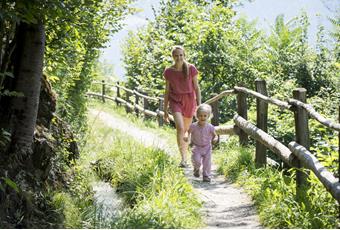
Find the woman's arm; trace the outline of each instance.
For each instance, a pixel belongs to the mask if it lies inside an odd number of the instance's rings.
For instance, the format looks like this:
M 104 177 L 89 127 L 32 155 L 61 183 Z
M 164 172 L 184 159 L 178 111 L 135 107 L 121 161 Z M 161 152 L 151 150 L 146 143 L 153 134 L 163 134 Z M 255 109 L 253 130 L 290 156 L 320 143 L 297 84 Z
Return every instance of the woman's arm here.
M 163 106 L 164 114 L 164 118 L 165 122 L 169 122 L 168 108 L 169 102 L 169 92 L 170 84 L 168 80 L 166 80 L 166 85 L 164 97 L 164 102 Z
M 196 93 L 196 97 L 197 105 L 200 105 L 201 103 L 201 93 L 200 88 L 198 82 L 198 74 L 194 76 L 193 79 L 193 83 L 194 89 Z

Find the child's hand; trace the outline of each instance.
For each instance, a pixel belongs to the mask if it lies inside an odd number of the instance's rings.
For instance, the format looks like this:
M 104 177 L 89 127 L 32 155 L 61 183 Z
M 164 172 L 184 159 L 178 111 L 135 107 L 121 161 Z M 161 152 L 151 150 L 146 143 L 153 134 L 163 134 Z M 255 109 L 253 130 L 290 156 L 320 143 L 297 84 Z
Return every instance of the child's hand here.
M 212 142 L 213 144 L 217 144 L 219 141 L 219 135 L 217 135 L 213 138 Z

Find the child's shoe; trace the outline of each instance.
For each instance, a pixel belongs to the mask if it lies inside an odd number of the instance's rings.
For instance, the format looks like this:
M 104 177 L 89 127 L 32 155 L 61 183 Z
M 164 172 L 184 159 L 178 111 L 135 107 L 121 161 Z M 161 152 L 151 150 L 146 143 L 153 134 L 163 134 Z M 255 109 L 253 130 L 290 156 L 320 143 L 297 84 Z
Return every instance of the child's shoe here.
M 196 177 L 200 177 L 200 170 L 196 168 L 194 168 L 194 173 L 192 174 Z
M 206 176 L 203 176 L 203 182 L 211 182 L 211 178 Z

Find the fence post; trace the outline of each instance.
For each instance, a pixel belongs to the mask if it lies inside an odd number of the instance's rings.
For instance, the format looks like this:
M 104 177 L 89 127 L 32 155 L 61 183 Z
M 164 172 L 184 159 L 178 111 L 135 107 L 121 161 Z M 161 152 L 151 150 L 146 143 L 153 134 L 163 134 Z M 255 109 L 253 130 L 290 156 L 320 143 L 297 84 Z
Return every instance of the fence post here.
M 102 100 L 105 104 L 105 80 L 102 80 Z
M 163 100 L 162 96 L 163 98 L 162 94 L 160 97 L 159 95 L 158 104 L 159 104 L 158 111 L 158 122 L 159 126 L 163 126 L 164 122 L 163 117 L 160 113 L 161 110 L 162 112 L 163 108 Z
M 256 100 L 257 120 L 257 127 L 264 131 L 265 132 L 267 132 L 267 128 L 268 108 L 268 103 L 258 98 Z M 258 141 L 256 141 L 256 146 L 255 163 L 257 167 L 265 167 L 267 162 L 267 159 L 266 154 L 267 148 L 262 144 Z M 266 81 L 261 79 L 256 79 L 255 81 L 256 91 L 261 94 L 267 96 L 268 94 L 267 95 Z
M 128 103 L 130 103 L 130 99 L 129 99 L 131 95 L 131 93 L 130 92 L 125 90 L 126 95 L 125 98 L 127 103 L 125 107 L 126 112 L 129 113 L 133 111 L 129 108 Z
M 308 114 L 306 110 L 297 106 L 294 112 L 295 124 L 296 142 L 303 146 L 309 151 L 310 145 L 309 135 L 308 118 Z M 308 185 L 307 177 L 308 179 L 308 174 L 299 170 L 304 167 L 301 162 L 296 158 L 297 171 L 296 174 L 296 185 L 297 189 L 296 194 L 298 200 L 303 200 L 304 197 L 306 197 L 306 192 Z M 302 88 L 297 88 L 293 90 L 293 98 L 302 102 L 306 104 L 306 89 Z
M 237 111 L 240 116 L 247 120 L 247 97 L 246 93 L 241 92 L 237 92 Z M 244 145 L 243 146 L 248 144 L 248 135 L 241 129 L 239 129 L 239 141 L 240 145 Z
M 137 117 L 139 117 L 139 111 L 136 106 L 137 104 L 138 106 L 139 100 L 139 95 L 135 92 L 137 91 L 134 91 L 135 101 L 135 109 L 134 110 Z M 138 89 L 137 92 L 139 92 Z
M 217 126 L 219 125 L 219 102 L 218 100 L 216 101 L 211 103 L 213 118 L 212 116 L 211 123 L 212 125 Z M 210 95 L 212 96 L 210 97 L 213 97 L 219 94 L 215 93 L 214 93 Z
M 149 103 L 147 98 L 143 98 L 143 105 L 144 111 L 146 110 L 148 109 L 149 105 Z M 145 111 L 144 113 L 144 119 L 145 121 L 148 117 L 145 113 Z M 143 91 L 143 94 L 147 96 L 148 96 L 147 92 Z
M 117 99 L 118 98 L 120 98 L 121 97 L 120 92 L 119 82 L 116 82 L 116 86 L 117 90 L 116 93 L 117 91 L 116 99 L 116 104 L 119 105 L 120 105 L 120 103 Z

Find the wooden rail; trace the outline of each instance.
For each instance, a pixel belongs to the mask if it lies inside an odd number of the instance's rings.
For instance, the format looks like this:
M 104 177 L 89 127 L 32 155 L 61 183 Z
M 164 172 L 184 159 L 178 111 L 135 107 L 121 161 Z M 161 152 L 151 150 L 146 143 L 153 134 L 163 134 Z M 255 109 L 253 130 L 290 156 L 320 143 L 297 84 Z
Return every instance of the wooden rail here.
M 309 104 L 306 104 L 294 99 L 288 99 L 288 103 L 295 106 L 300 107 L 306 110 L 311 117 L 315 119 L 322 124 L 327 127 L 335 130 L 340 131 L 340 124 L 338 123 L 336 123 L 330 120 L 325 118 L 314 110 L 313 106 Z
M 206 104 L 210 104 L 217 101 L 225 96 L 235 94 L 235 91 L 233 90 L 226 90 L 210 99 L 205 102 Z
M 227 90 L 215 95 L 204 103 L 212 104 L 215 121 L 216 131 L 218 135 L 238 135 L 240 140 L 240 144 L 247 145 L 249 136 L 256 141 L 256 155 L 255 159 L 257 167 L 264 167 L 267 162 L 266 150 L 269 149 L 291 167 L 308 169 L 312 171 L 324 186 L 339 203 L 340 201 L 340 185 L 339 180 L 320 163 L 313 154 L 309 153 L 309 128 L 308 121 L 311 117 L 316 120 L 321 124 L 333 130 L 339 132 L 339 157 L 340 155 L 340 106 L 339 109 L 339 123 L 330 120 L 325 118 L 315 111 L 312 106 L 306 103 L 306 90 L 301 88 L 293 90 L 293 99 L 289 99 L 284 101 L 268 97 L 267 94 L 266 84 L 264 80 L 258 79 L 255 83 L 256 91 L 251 90 L 244 87 L 236 86 L 231 90 Z M 87 95 L 102 98 L 103 102 L 107 99 L 115 102 L 119 105 L 124 105 L 127 111 L 136 113 L 136 115 L 143 114 L 145 119 L 152 117 L 156 117 L 160 126 L 164 123 L 163 118 L 164 114 L 163 107 L 164 98 L 160 97 L 150 97 L 146 93 L 139 90 L 132 90 L 122 86 L 118 82 L 110 85 L 116 87 L 116 96 L 107 96 L 105 88 L 107 84 L 103 81 L 94 83 L 102 85 L 102 93 L 88 92 Z M 294 113 L 295 124 L 296 140 L 291 142 L 286 146 L 267 133 L 268 103 L 277 106 L 282 110 L 286 110 Z M 237 103 L 237 113 L 233 119 L 234 125 L 219 125 L 219 100 L 226 96 L 233 96 L 236 95 Z M 256 101 L 257 117 L 255 125 L 247 120 L 247 96 L 255 97 Z M 304 174 L 297 170 L 297 194 L 303 194 L 306 190 L 304 186 L 308 186 L 307 179 L 309 174 Z M 156 111 L 151 111 L 149 101 L 156 102 L 158 105 Z M 122 91 L 125 91 L 125 99 L 122 98 Z M 170 120 L 174 121 L 173 116 L 170 115 Z M 134 96 L 134 100 L 130 99 Z M 142 106 L 140 104 L 142 98 Z M 340 173 L 340 166 L 338 172 Z
M 256 140 L 260 142 L 264 145 L 270 149 L 275 153 L 285 162 L 290 165 L 294 165 L 294 156 L 290 150 L 284 145 L 273 137 L 268 134 L 240 116 L 239 115 L 235 115 L 233 120 L 238 127 L 243 130 L 249 135 Z
M 294 155 L 298 157 L 301 162 L 303 162 L 304 166 L 305 167 L 313 171 L 314 173 L 325 187 L 332 195 L 338 202 L 340 199 L 340 185 L 339 180 L 335 178 L 333 174 L 326 169 L 316 158 L 313 154 L 312 154 L 304 147 L 293 141 L 289 143 L 289 148 L 294 154 Z
M 251 90 L 243 87 L 239 87 L 235 86 L 234 88 L 236 92 L 242 92 L 255 97 L 264 101 L 268 103 L 270 103 L 276 105 L 282 109 L 290 109 L 291 106 L 286 102 L 282 101 L 281 101 L 277 99 L 270 98 L 257 92 Z

